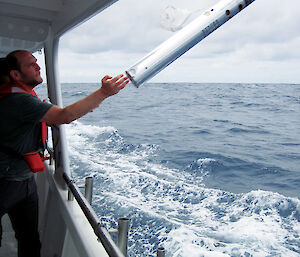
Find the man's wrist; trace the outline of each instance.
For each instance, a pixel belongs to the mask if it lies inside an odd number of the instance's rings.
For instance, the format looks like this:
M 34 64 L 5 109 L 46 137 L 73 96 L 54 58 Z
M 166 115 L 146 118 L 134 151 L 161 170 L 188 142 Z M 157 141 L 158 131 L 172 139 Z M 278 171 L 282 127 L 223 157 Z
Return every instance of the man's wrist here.
M 110 95 L 107 91 L 102 88 L 101 87 L 98 91 L 97 89 L 98 96 L 103 100 L 109 97 Z

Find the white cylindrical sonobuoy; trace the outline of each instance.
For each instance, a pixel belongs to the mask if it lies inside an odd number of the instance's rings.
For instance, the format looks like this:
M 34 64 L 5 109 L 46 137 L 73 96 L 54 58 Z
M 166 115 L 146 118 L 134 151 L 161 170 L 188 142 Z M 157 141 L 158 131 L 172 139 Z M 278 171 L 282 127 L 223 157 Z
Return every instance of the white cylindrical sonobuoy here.
M 250 4 L 256 0 L 222 0 L 205 11 L 197 18 L 170 38 L 164 42 L 147 55 L 126 71 L 127 75 L 135 86 L 138 87 L 161 71 L 195 45 L 214 31 Z

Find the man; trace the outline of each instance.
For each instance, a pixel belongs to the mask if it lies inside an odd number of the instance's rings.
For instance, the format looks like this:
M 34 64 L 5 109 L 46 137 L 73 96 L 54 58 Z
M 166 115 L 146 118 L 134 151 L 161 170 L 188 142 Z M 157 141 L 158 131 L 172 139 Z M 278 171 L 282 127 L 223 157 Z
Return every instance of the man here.
M 25 161 L 29 154 L 35 153 L 41 144 L 41 124 L 56 125 L 72 122 L 98 107 L 101 102 L 108 97 L 118 93 L 129 82 L 128 78 L 121 75 L 115 77 L 105 76 L 102 80 L 102 87 L 85 98 L 71 105 L 64 108 L 47 103 L 41 102 L 35 95 L 33 88 L 43 81 L 40 74 L 40 68 L 37 63 L 36 59 L 30 52 L 22 50 L 17 50 L 7 55 L 6 60 L 8 64 L 8 69 L 7 73 L 11 82 L 4 85 L 0 85 L 0 217 L 8 213 L 15 231 L 18 242 L 18 257 L 31 257 L 40 256 L 40 243 L 38 231 L 38 201 L 35 182 L 33 176 L 31 164 Z

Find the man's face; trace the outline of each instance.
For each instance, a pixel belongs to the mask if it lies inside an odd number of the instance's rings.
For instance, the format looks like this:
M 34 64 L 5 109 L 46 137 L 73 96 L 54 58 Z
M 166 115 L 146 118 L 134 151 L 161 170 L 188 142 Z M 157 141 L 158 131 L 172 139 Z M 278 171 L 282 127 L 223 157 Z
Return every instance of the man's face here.
M 34 87 L 39 84 L 43 82 L 43 80 L 40 75 L 40 68 L 38 64 L 37 63 L 37 59 L 29 52 L 22 52 L 17 54 L 16 55 L 16 59 L 17 57 L 20 67 L 20 73 L 22 82 L 28 85 L 30 85 Z

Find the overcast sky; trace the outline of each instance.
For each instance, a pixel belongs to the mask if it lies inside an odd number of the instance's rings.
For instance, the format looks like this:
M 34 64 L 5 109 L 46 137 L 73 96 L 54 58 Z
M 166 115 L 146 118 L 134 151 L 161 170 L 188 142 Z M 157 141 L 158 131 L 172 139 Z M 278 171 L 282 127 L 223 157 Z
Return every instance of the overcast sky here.
M 257 0 L 256 1 L 186 53 L 148 82 L 201 82 L 282 83 L 300 83 L 300 0 Z M 219 1 L 214 0 L 120 0 L 118 2 L 82 25 L 64 35 L 60 42 L 59 61 L 60 78 L 61 82 L 97 82 L 106 74 L 115 75 L 122 73 L 165 40 L 175 34 L 160 27 L 160 18 L 166 7 L 171 6 L 191 11 L 204 10 Z M 190 21 L 202 12 L 198 11 L 191 16 Z

